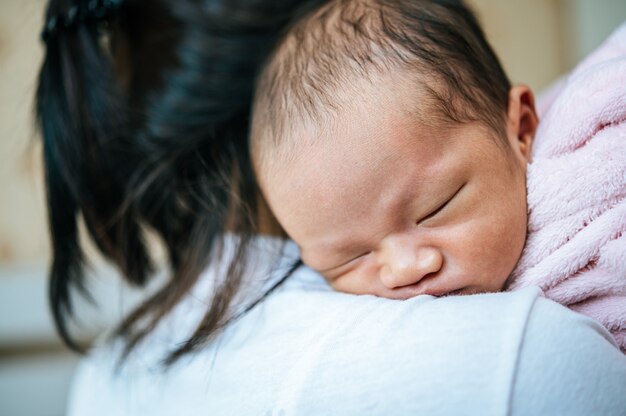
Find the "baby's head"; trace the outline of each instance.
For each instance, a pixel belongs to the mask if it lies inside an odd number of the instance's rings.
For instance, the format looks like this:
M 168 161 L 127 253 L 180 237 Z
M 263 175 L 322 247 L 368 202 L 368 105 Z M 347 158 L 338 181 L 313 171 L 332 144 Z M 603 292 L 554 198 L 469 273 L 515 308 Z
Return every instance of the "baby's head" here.
M 333 0 L 299 19 L 281 41 L 259 77 L 252 121 L 251 145 L 254 168 L 264 196 L 279 223 L 300 248 L 303 262 L 323 274 L 334 288 L 346 292 L 402 299 L 421 294 L 475 293 L 500 290 L 519 259 L 525 242 L 527 218 L 525 173 L 537 120 L 531 91 L 525 86 L 512 87 L 474 18 L 460 1 L 370 0 Z

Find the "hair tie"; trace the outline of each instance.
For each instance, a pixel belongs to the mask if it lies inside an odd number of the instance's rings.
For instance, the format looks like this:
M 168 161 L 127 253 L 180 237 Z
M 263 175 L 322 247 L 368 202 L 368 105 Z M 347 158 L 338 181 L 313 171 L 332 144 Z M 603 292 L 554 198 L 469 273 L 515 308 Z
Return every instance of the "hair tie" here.
M 71 7 L 64 13 L 60 13 L 52 16 L 47 20 L 41 33 L 41 38 L 45 43 L 52 37 L 56 35 L 62 30 L 74 30 L 78 25 L 88 23 L 98 23 L 108 21 L 119 14 L 125 2 L 124 0 L 91 0 L 85 5 L 75 5 Z

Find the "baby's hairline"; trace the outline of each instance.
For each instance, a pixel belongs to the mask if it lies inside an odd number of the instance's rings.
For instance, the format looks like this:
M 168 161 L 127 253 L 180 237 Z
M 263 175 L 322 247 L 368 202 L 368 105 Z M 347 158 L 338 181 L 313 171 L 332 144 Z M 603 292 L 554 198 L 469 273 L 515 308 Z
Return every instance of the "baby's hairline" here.
M 350 106 L 339 105 L 329 110 L 334 111 L 317 111 L 321 117 L 316 118 L 303 114 L 296 115 L 297 121 L 277 129 L 274 123 L 262 124 L 261 120 L 268 119 L 267 115 L 259 120 L 259 109 L 254 105 L 250 133 L 250 145 L 253 168 L 257 176 L 267 171 L 268 165 L 282 164 L 294 161 L 299 153 L 317 143 L 328 139 L 328 135 L 321 132 L 335 127 L 336 120 L 341 117 L 341 113 L 335 113 L 338 107 L 343 109 Z M 502 149 L 509 148 L 506 138 L 506 109 L 502 109 L 500 126 L 495 127 L 488 120 L 480 118 L 464 119 L 455 119 L 451 117 L 442 109 L 438 108 L 436 96 L 422 88 L 428 96 L 429 102 L 424 106 L 413 105 L 406 106 L 396 112 L 398 114 L 402 113 L 411 119 L 410 123 L 417 123 L 431 127 L 457 128 L 472 123 L 480 123 Z M 412 82 L 416 90 L 419 88 Z M 273 125 L 268 130 L 268 124 Z M 301 133 L 308 130 L 307 134 Z
M 340 2 L 329 2 L 301 17 L 279 42 L 261 70 L 254 99 L 250 139 L 253 159 L 275 159 L 279 155 L 290 158 L 289 149 L 297 151 L 304 143 L 292 132 L 307 122 L 318 123 L 333 117 L 333 112 L 339 112 L 346 101 L 337 98 L 346 87 L 364 80 L 373 83 L 378 75 L 393 76 L 400 71 L 409 74 L 416 91 L 419 86 L 426 91 L 431 105 L 439 111 L 430 113 L 436 118 L 421 120 L 426 123 L 442 122 L 459 123 L 482 120 L 503 139 L 506 129 L 507 95 L 512 87 L 472 15 L 460 1 L 458 5 L 402 1 L 391 3 L 381 0 L 355 0 Z M 465 43 L 452 51 L 444 45 L 452 40 Z M 431 20 L 437 24 L 449 24 L 452 29 L 441 32 L 440 26 L 428 26 Z M 423 110 L 416 105 L 414 109 L 418 113 Z

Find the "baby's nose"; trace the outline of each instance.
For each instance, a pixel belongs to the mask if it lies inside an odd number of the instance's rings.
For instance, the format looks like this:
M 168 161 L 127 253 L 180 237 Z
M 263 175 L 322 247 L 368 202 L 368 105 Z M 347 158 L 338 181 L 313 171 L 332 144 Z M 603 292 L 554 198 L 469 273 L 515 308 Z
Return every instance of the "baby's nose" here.
M 441 251 L 435 248 L 409 245 L 390 247 L 381 271 L 381 279 L 384 285 L 391 289 L 414 284 L 418 282 L 428 275 L 436 272 L 440 270 L 443 264 L 443 257 Z

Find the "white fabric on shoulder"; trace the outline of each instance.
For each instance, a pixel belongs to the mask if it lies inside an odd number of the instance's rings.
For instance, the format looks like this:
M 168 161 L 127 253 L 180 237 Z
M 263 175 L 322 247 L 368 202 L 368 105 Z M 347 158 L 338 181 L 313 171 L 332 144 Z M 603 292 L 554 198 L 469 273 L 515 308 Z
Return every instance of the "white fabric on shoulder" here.
M 620 351 L 610 335 L 600 323 L 581 314 L 572 313 L 561 305 L 545 299 L 538 299 L 529 320 L 525 338 L 520 353 L 515 383 L 512 390 L 512 415 L 618 415 L 622 416 L 626 414 L 626 357 Z
M 170 321 L 136 350 L 118 374 L 113 370 L 119 344 L 105 344 L 95 349 L 82 363 L 75 376 L 68 415 L 194 415 L 199 414 L 276 415 L 445 415 L 468 414 L 495 415 L 555 414 L 586 415 L 601 409 L 603 414 L 622 414 L 626 401 L 623 389 L 626 379 L 626 359 L 616 348 L 607 331 L 595 322 L 542 298 L 539 289 L 528 288 L 516 292 L 444 298 L 421 296 L 402 301 L 332 292 L 320 276 L 304 266 L 281 288 L 231 327 L 215 342 L 191 356 L 186 356 L 165 373 L 158 366 L 158 361 L 197 316 L 205 311 L 201 302 L 182 304 L 185 313 L 173 314 Z

